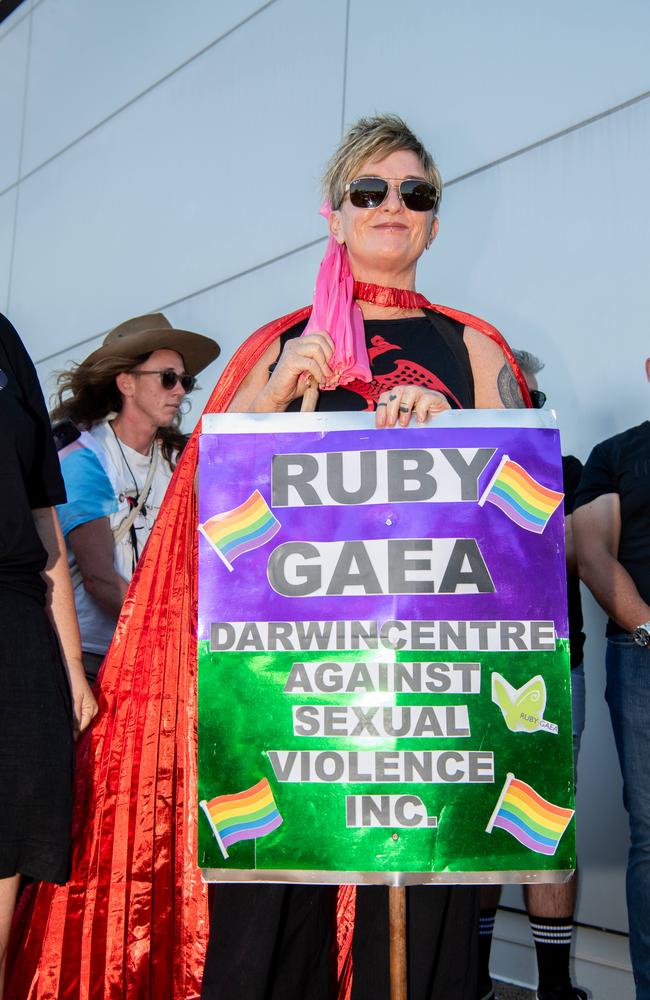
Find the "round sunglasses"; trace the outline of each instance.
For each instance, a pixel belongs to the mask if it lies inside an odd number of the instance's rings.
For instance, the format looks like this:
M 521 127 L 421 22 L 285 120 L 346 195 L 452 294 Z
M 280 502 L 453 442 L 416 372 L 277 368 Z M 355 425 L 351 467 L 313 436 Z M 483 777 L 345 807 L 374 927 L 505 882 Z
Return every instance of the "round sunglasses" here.
M 162 387 L 166 390 L 171 390 L 180 382 L 182 388 L 186 394 L 192 392 L 196 385 L 196 378 L 186 372 L 179 374 L 174 369 L 154 370 L 147 370 L 133 369 L 128 373 L 134 375 L 159 375 Z
M 414 178 L 401 180 L 374 176 L 368 176 L 359 178 L 346 184 L 344 190 L 345 194 L 349 194 L 351 204 L 356 208 L 371 209 L 379 207 L 388 196 L 391 186 L 389 182 L 394 181 L 400 198 L 406 208 L 413 211 L 420 212 L 435 210 L 439 201 L 439 195 L 434 185 L 426 180 Z

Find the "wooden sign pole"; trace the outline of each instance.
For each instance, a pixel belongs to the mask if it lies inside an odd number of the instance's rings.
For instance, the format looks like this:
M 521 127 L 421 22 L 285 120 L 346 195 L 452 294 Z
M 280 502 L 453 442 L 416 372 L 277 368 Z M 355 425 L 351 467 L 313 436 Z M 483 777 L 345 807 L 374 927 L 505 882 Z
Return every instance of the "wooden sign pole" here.
M 319 397 L 319 389 L 318 385 L 313 378 L 303 394 L 301 408 L 301 412 L 314 412 L 317 406 Z
M 404 887 L 389 887 L 389 925 L 390 947 L 390 1000 L 407 1000 L 407 978 L 408 974 L 406 936 L 406 891 Z

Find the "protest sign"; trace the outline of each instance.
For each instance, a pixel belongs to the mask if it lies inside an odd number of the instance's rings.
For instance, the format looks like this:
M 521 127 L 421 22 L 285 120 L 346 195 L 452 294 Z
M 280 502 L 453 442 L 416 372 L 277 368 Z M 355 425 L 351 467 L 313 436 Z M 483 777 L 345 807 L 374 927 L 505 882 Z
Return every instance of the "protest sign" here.
M 465 411 L 444 414 L 425 426 L 376 430 L 372 414 L 214 415 L 204 417 L 199 469 L 199 863 L 209 879 L 386 883 L 536 880 L 564 876 L 575 864 L 568 631 L 559 435 L 550 414 L 533 411 Z

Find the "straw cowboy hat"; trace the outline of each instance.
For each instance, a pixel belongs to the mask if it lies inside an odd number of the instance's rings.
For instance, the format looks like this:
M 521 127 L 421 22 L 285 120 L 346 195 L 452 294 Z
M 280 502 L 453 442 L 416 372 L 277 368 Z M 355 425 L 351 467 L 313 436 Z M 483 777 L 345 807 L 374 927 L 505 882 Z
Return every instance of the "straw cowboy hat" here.
M 155 313 L 129 319 L 117 326 L 107 334 L 101 347 L 90 354 L 82 364 L 88 365 L 117 355 L 133 358 L 161 349 L 170 349 L 180 354 L 189 374 L 196 375 L 220 355 L 220 347 L 214 339 L 196 333 L 174 328 L 162 313 Z

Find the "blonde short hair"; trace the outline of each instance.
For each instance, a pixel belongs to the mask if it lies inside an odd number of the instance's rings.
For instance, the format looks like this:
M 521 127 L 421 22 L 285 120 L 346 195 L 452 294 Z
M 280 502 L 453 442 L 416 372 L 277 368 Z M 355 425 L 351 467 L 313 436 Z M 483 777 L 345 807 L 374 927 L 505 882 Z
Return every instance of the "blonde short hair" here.
M 324 193 L 334 210 L 339 208 L 345 196 L 345 185 L 365 162 L 383 157 L 400 150 L 410 150 L 416 154 L 428 181 L 433 184 L 437 192 L 437 199 L 434 211 L 438 211 L 442 193 L 442 178 L 433 158 L 419 139 L 399 116 L 392 114 L 382 114 L 371 117 L 363 117 L 349 129 L 330 161 L 323 179 Z

